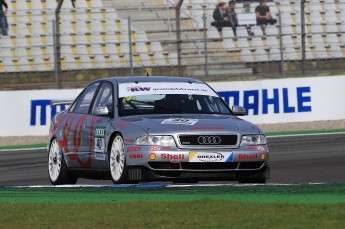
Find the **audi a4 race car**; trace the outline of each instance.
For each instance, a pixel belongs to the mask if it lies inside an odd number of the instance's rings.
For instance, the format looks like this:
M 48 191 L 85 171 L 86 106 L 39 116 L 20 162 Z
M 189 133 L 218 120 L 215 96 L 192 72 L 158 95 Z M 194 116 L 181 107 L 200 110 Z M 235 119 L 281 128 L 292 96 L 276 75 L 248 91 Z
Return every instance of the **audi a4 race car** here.
M 97 80 L 88 85 L 74 101 L 53 101 L 52 105 L 70 104 L 69 108 L 55 115 L 52 120 L 49 132 L 50 138 L 48 146 L 48 172 L 50 180 L 53 185 L 67 184 L 76 184 L 78 177 L 98 179 L 111 179 L 115 183 L 139 182 L 143 181 L 168 180 L 176 182 L 197 182 L 203 180 L 221 180 L 238 181 L 242 183 L 265 183 L 269 176 L 269 152 L 265 135 L 260 128 L 237 117 L 245 114 L 245 109 L 236 105 L 230 109 L 220 96 L 208 85 L 198 80 L 178 77 L 117 77 Z

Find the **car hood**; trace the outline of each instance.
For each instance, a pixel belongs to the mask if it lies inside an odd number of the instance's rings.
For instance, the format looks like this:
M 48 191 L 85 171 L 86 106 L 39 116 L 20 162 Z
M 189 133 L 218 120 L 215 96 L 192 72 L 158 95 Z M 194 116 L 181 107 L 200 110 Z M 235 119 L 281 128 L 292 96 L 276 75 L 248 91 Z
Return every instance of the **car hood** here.
M 155 135 L 180 134 L 185 133 L 192 134 L 190 133 L 199 134 L 210 134 L 215 133 L 219 134 L 223 133 L 225 134 L 230 133 L 241 134 L 257 134 L 262 132 L 258 127 L 251 123 L 234 116 L 224 115 L 173 115 L 169 116 L 144 116 L 126 117 L 122 119 L 129 122 L 141 128 L 150 134 Z

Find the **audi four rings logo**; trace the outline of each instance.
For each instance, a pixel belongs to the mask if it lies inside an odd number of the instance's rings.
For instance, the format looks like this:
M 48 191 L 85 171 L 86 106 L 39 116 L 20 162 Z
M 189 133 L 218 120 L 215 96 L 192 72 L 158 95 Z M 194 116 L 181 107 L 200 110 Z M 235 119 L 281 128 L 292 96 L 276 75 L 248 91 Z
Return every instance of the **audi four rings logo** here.
M 221 143 L 221 138 L 218 136 L 202 136 L 198 137 L 198 143 L 202 145 L 217 145 Z

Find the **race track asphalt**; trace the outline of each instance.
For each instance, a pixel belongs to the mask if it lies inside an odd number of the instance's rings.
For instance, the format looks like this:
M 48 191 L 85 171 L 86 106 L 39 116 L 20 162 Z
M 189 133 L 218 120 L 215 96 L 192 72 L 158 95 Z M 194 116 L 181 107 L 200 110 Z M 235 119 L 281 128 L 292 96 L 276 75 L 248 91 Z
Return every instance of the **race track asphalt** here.
M 345 182 L 345 134 L 332 134 L 328 135 L 290 136 L 280 137 L 273 137 L 269 138 L 269 143 L 271 163 L 271 178 L 268 183 L 281 183 L 285 184 L 329 182 Z M 4 151 L 0 152 L 0 186 L 25 185 L 50 185 L 47 170 L 47 155 L 46 150 Z M 77 184 L 98 184 L 111 185 L 112 181 L 103 181 L 79 179 Z

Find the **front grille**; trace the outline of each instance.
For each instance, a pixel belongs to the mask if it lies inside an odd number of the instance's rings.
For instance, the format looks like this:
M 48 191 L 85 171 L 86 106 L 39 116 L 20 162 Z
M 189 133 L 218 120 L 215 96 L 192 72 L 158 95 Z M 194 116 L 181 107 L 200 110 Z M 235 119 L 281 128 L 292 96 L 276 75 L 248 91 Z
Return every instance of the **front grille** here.
M 168 169 L 172 169 L 193 170 L 232 170 L 237 168 L 238 164 L 238 162 L 233 162 L 229 163 L 225 162 L 213 163 L 197 163 L 183 162 L 179 163 L 161 162 L 149 162 L 149 166 L 154 169 L 163 169 L 161 170 Z
M 209 146 L 232 146 L 237 144 L 237 135 L 180 135 L 179 138 L 181 145 L 189 145 L 200 146 L 204 145 Z

